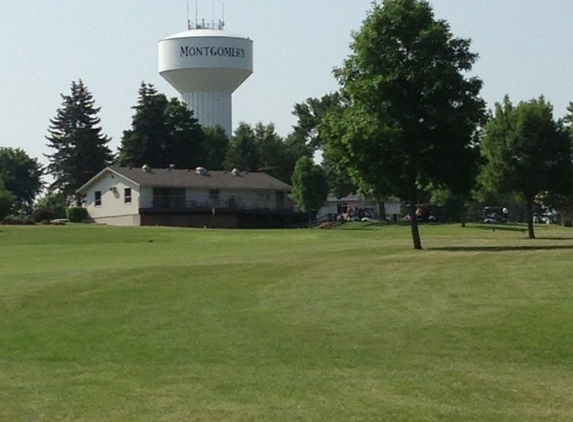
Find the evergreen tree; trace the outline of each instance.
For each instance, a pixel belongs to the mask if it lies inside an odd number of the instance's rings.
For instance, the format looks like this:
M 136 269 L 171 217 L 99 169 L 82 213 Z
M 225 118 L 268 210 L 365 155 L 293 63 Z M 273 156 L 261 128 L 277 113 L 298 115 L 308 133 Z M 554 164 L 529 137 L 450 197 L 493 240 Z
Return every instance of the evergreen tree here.
M 113 157 L 111 152 L 107 145 L 111 139 L 101 133 L 100 120 L 97 116 L 101 108 L 95 107 L 93 96 L 81 80 L 77 82 L 72 82 L 70 95 L 62 95 L 63 102 L 61 108 L 57 110 L 56 117 L 50 120 L 49 134 L 46 138 L 48 142 L 47 146 L 55 150 L 53 154 L 46 155 L 50 162 L 47 168 L 48 173 L 52 175 L 54 180 L 49 187 L 49 192 L 59 192 L 70 198 L 74 196 L 77 204 L 81 205 L 81 199 L 76 194 L 76 190 L 110 163 Z
M 139 92 L 139 97 L 137 105 L 133 107 L 135 113 L 132 119 L 132 125 L 131 129 L 124 131 L 119 153 L 119 165 L 139 167 L 145 164 L 157 168 L 165 168 L 171 165 L 180 168 L 192 168 L 202 164 L 206 160 L 205 141 L 205 136 L 197 120 L 193 116 L 193 112 L 183 103 L 175 98 L 168 100 L 164 94 L 160 94 L 151 84 L 142 83 Z

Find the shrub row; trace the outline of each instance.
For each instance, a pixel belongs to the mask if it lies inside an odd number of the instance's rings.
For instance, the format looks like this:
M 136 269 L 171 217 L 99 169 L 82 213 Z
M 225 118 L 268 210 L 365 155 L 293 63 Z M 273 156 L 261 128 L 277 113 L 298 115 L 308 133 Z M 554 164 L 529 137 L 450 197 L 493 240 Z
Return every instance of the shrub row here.
M 11 216 L 6 217 L 3 221 L 3 224 L 10 225 L 29 225 L 37 223 L 48 224 L 54 219 L 54 212 L 50 209 L 41 207 L 34 210 L 31 215 Z M 66 214 L 67 218 L 70 222 L 79 223 L 86 221 L 88 218 L 88 214 L 86 209 L 81 207 L 74 207 L 66 209 Z

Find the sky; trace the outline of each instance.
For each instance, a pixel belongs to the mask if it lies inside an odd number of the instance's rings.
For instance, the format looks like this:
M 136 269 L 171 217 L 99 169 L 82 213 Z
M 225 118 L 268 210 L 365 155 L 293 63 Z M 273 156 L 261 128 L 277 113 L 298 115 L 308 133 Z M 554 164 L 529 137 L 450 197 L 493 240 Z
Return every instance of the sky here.
M 82 80 L 93 95 L 101 120 L 102 133 L 112 138 L 110 146 L 115 153 L 119 147 L 123 131 L 130 128 L 138 90 L 142 82 L 150 83 L 170 98 L 179 95 L 157 72 L 157 42 L 163 38 L 187 29 L 187 0 L 103 0 L 93 1 L 71 0 L 0 0 L 0 33 L 4 41 L 0 45 L 0 147 L 21 148 L 45 165 L 48 161 L 43 155 L 51 152 L 45 139 L 51 119 L 62 105 L 61 94 L 69 94 L 72 81 Z M 339 88 L 331 70 L 341 65 L 350 52 L 351 33 L 359 30 L 371 7 L 372 0 L 199 0 L 190 0 L 190 19 L 195 22 L 195 2 L 199 18 L 209 22 L 224 18 L 226 31 L 251 38 L 254 42 L 254 73 L 233 94 L 233 127 L 241 123 L 273 123 L 281 136 L 289 135 L 297 119 L 291 114 L 295 104 L 310 98 L 319 98 Z M 542 95 L 553 104 L 556 117 L 564 116 L 567 106 L 573 99 L 573 0 L 429 0 L 437 18 L 448 21 L 454 36 L 472 39 L 472 50 L 481 55 L 472 72 L 484 81 L 482 96 L 491 108 L 507 94 L 513 102 L 525 101 Z

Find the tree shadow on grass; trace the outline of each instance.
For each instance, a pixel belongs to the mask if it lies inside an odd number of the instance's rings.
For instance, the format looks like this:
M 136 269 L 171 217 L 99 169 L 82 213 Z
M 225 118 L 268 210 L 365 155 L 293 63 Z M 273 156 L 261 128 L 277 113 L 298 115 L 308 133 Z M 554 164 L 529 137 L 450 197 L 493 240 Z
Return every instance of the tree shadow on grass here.
M 427 250 L 458 252 L 492 252 L 515 251 L 531 251 L 554 250 L 573 250 L 573 245 L 522 245 L 518 246 L 500 245 L 493 246 L 459 246 L 427 248 Z M 573 240 L 573 239 L 560 239 L 563 240 Z
M 498 230 L 503 231 L 510 231 L 527 232 L 528 229 L 527 226 L 520 225 L 504 224 L 493 224 L 489 223 L 487 224 L 482 224 L 467 226 L 471 228 L 485 230 L 494 231 Z

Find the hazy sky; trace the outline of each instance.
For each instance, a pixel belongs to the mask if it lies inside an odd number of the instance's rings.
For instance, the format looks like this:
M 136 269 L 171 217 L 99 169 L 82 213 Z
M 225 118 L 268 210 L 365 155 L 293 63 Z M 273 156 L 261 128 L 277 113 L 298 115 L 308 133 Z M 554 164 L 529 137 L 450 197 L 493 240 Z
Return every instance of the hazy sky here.
M 100 112 L 102 131 L 113 139 L 111 147 L 115 152 L 120 143 L 122 132 L 130 126 L 138 89 L 142 81 L 154 84 L 158 90 L 170 97 L 179 95 L 157 74 L 157 43 L 161 38 L 186 30 L 187 0 L 52 0 L 0 0 L 0 29 L 3 41 L 0 47 L 0 146 L 19 147 L 46 164 L 43 154 L 49 152 L 45 139 L 50 120 L 62 104 L 60 94 L 69 94 L 71 82 L 82 79 L 92 93 Z M 233 123 L 275 123 L 278 133 L 286 137 L 295 121 L 292 111 L 294 105 L 310 97 L 320 97 L 338 88 L 331 69 L 340 65 L 348 54 L 352 31 L 358 30 L 371 5 L 371 0 L 225 0 L 224 7 L 225 30 L 254 39 L 254 73 L 235 93 L 233 99 Z M 573 0 L 431 0 L 436 16 L 449 22 L 456 37 L 472 38 L 472 50 L 480 53 L 480 59 L 473 70 L 486 82 L 482 94 L 490 107 L 508 93 L 514 102 L 531 99 L 542 94 L 554 105 L 556 117 L 563 116 L 568 103 L 573 100 Z M 208 22 L 222 18 L 222 1 L 198 0 L 199 16 Z M 195 1 L 191 0 L 191 19 L 195 21 Z

